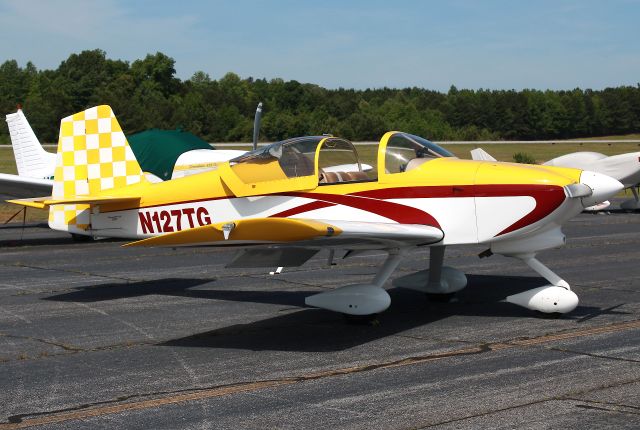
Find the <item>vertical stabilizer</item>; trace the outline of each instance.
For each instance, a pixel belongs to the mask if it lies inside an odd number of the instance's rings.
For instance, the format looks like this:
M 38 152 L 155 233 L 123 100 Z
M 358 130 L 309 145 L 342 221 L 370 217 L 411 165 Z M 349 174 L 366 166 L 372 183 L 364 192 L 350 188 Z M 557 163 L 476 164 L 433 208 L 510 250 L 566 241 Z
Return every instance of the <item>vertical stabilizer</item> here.
M 487 152 L 481 148 L 477 148 L 470 151 L 472 156 L 472 159 L 478 161 L 497 161 L 496 159 Z
M 61 123 L 52 197 L 56 199 L 69 199 L 75 197 L 97 195 L 106 191 L 138 183 L 144 180 L 143 173 L 111 108 L 104 104 L 62 119 Z M 90 205 L 71 204 L 50 206 L 49 226 L 53 229 L 85 234 L 90 227 Z
M 54 172 L 56 155 L 45 151 L 36 137 L 21 108 L 16 113 L 5 115 L 9 130 L 16 163 L 19 176 L 31 177 L 41 179 L 50 179 Z

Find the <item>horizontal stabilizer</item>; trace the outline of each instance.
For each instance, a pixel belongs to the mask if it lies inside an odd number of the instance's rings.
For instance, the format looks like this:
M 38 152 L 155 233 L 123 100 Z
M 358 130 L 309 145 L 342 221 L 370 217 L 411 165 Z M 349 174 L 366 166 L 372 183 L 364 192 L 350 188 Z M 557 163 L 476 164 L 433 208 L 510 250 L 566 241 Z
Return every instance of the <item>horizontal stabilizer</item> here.
M 329 237 L 341 234 L 340 229 L 328 223 L 312 220 L 306 220 L 286 218 L 255 218 L 224 223 L 212 224 L 149 238 L 124 245 L 125 246 L 168 246 L 221 245 L 243 243 L 280 243 L 311 240 L 320 237 Z
M 47 179 L 32 178 L 11 174 L 0 173 L 0 198 L 4 200 L 7 199 L 13 199 L 28 198 L 50 194 L 51 194 L 53 186 L 53 180 Z
M 16 204 L 18 205 L 40 209 L 44 209 L 46 206 L 44 203 L 45 199 L 52 199 L 49 195 L 48 197 L 40 197 L 21 199 L 11 200 L 7 200 L 8 203 Z
M 69 198 L 55 199 L 50 196 L 42 197 L 28 199 L 8 200 L 9 203 L 25 206 L 40 208 L 44 208 L 55 205 L 77 204 L 90 205 L 124 203 L 133 203 L 139 201 L 141 197 L 122 197 L 100 196 L 73 196 Z

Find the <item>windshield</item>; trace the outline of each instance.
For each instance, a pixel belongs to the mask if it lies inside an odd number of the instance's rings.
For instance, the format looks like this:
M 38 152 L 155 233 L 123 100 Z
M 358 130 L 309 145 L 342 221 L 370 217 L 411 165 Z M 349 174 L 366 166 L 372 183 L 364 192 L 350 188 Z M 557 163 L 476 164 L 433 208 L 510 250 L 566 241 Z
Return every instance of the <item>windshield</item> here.
M 428 140 L 421 137 L 405 133 L 400 132 L 394 134 L 389 138 L 386 149 L 385 158 L 385 173 L 399 173 L 411 170 L 426 162 L 437 158 L 448 157 L 455 157 L 452 153 Z
M 234 167 L 234 171 L 238 172 L 240 167 L 255 165 L 264 165 L 270 162 L 277 162 L 282 173 L 289 178 L 314 175 L 314 161 L 316 148 L 324 136 L 312 136 L 289 139 L 284 141 L 274 143 L 247 153 L 230 160 L 230 164 Z

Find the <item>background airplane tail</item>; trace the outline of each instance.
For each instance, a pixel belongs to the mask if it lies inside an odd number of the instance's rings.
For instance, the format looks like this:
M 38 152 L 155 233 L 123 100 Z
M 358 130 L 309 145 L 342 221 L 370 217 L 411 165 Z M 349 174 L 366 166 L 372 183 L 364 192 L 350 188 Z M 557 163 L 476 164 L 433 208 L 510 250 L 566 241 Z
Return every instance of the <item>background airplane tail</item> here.
M 470 151 L 471 153 L 472 159 L 478 161 L 497 161 L 496 159 L 487 152 L 481 148 L 477 148 Z
M 72 200 L 77 197 L 102 195 L 110 190 L 145 181 L 143 173 L 110 106 L 100 105 L 62 119 L 61 123 L 52 196 L 54 200 Z M 49 225 L 53 229 L 88 235 L 91 224 L 90 205 L 84 204 L 62 204 L 50 206 Z
M 9 130 L 16 163 L 19 176 L 29 177 L 41 179 L 48 179 L 53 176 L 55 164 L 56 155 L 45 151 L 35 135 L 31 127 L 21 109 L 19 109 L 16 113 L 5 115 Z

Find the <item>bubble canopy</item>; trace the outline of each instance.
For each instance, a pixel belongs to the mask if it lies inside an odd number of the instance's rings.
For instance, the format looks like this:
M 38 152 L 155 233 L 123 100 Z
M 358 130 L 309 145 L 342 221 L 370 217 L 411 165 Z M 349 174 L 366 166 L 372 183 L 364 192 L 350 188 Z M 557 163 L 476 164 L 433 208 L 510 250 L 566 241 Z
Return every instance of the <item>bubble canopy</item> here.
M 416 168 L 427 161 L 445 157 L 455 157 L 450 152 L 428 140 L 418 136 L 402 132 L 388 132 L 382 138 L 376 152 L 377 161 L 367 160 L 372 166 L 362 161 L 354 144 L 348 140 L 332 136 L 310 136 L 293 138 L 273 143 L 242 155 L 233 159 L 221 170 L 228 185 L 237 190 L 243 195 L 257 195 L 261 189 L 284 191 L 311 189 L 319 186 L 379 180 L 379 174 L 388 175 L 402 173 Z
M 273 143 L 230 160 L 230 165 L 235 165 L 243 163 L 263 164 L 271 160 L 277 160 L 280 166 L 287 177 L 309 176 L 314 174 L 314 166 L 315 156 L 318 146 L 328 137 L 324 136 L 308 136 L 306 137 L 299 137 Z

